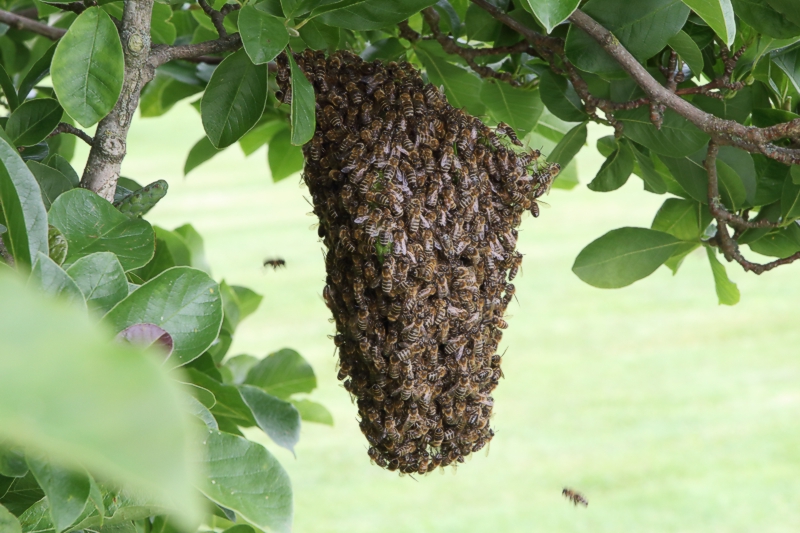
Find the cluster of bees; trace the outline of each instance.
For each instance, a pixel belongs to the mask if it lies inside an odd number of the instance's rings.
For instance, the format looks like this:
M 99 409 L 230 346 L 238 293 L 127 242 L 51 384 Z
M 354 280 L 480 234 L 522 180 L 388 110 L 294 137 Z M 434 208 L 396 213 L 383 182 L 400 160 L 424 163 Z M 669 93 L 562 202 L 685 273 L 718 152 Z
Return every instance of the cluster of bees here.
M 421 473 L 464 461 L 464 457 L 483 448 L 494 435 L 489 423 L 494 402 L 491 394 L 502 375 L 498 344 L 507 325 L 503 315 L 516 290 L 511 282 L 520 270 L 522 255 L 516 251 L 517 229 L 525 210 L 538 217 L 538 198 L 547 191 L 559 167 L 539 160 L 539 151 L 523 149 L 513 130 L 502 122 L 494 129 L 448 103 L 440 90 L 425 82 L 409 63 L 366 62 L 345 50 L 329 56 L 308 50 L 293 57 L 316 90 L 316 133 L 304 147 L 304 180 L 309 188 L 324 245 L 327 276 L 323 296 L 335 320 L 340 363 L 339 380 L 357 400 L 361 430 L 369 442 L 368 456 L 379 466 L 404 473 Z M 278 100 L 291 101 L 291 87 L 287 56 L 278 56 Z

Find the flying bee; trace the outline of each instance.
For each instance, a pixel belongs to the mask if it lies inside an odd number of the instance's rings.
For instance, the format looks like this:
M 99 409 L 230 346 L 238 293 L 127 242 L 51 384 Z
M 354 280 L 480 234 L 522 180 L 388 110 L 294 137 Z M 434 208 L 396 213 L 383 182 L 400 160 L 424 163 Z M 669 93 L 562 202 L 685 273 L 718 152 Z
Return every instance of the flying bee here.
M 579 503 L 585 507 L 588 506 L 588 502 L 583 495 L 571 489 L 567 488 L 563 488 L 562 495 L 572 502 L 576 507 Z
M 263 260 L 263 267 L 271 267 L 275 270 L 282 267 L 286 268 L 286 261 L 281 258 L 268 258 Z

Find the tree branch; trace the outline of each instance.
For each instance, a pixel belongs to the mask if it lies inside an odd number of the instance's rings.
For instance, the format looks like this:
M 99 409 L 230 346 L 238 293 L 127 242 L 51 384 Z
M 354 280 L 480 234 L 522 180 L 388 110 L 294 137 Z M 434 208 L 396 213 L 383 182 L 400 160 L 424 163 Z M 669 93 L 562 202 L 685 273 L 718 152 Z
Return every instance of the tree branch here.
M 198 3 L 207 16 L 211 19 L 212 23 L 219 34 L 220 38 L 226 38 L 228 35 L 227 31 L 224 26 L 224 21 L 225 15 L 215 9 L 205 0 L 198 0 Z
M 85 132 L 68 123 L 60 122 L 54 131 L 47 136 L 52 137 L 56 135 L 64 133 L 68 133 L 76 136 L 82 140 L 90 146 L 92 146 L 94 142 L 93 138 Z
M 126 153 L 126 139 L 129 127 L 138 104 L 141 90 L 144 85 L 153 76 L 153 71 L 149 69 L 148 61 L 150 53 L 150 32 L 151 16 L 154 0 L 126 0 L 124 4 L 121 37 L 125 59 L 124 81 L 120 97 L 111 112 L 99 122 L 90 154 L 82 177 L 81 186 L 97 193 L 105 199 L 112 201 L 120 171 L 121 163 Z
M 158 45 L 153 46 L 148 60 L 148 64 L 150 68 L 154 69 L 163 64 L 176 59 L 191 60 L 200 58 L 209 54 L 214 54 L 236 50 L 243 46 L 239 33 L 222 38 L 189 45 L 178 45 L 174 46 Z
M 19 30 L 24 30 L 33 32 L 52 40 L 59 40 L 66 32 L 66 30 L 50 26 L 5 10 L 0 10 L 0 22 L 4 23 Z
M 748 260 L 742 255 L 737 242 L 729 236 L 727 224 L 730 220 L 731 214 L 720 205 L 716 160 L 718 153 L 718 146 L 713 140 L 709 144 L 706 158 L 704 162 L 704 166 L 708 175 L 708 188 L 709 208 L 717 223 L 717 233 L 713 241 L 720 249 L 727 260 L 739 263 L 745 271 L 749 271 L 758 275 L 782 265 L 789 264 L 800 258 L 800 251 L 786 258 L 778 259 L 765 264 L 754 263 Z M 753 226 L 743 226 L 737 221 L 733 222 L 742 227 L 778 227 L 767 221 L 767 225 L 756 225 L 757 223 L 748 223 Z
M 438 12 L 433 8 L 430 7 L 423 10 L 422 14 L 432 32 L 434 37 L 446 52 L 450 54 L 458 55 L 463 58 L 472 69 L 482 77 L 499 79 L 514 86 L 520 86 L 519 82 L 515 80 L 511 74 L 506 72 L 498 72 L 489 67 L 477 64 L 474 58 L 478 55 L 484 55 L 476 53 L 479 49 L 468 48 L 459 46 L 453 38 L 445 34 L 440 30 L 439 23 L 440 18 Z M 526 51 L 530 46 L 524 41 L 520 43 L 523 46 L 504 47 L 500 53 L 512 53 Z

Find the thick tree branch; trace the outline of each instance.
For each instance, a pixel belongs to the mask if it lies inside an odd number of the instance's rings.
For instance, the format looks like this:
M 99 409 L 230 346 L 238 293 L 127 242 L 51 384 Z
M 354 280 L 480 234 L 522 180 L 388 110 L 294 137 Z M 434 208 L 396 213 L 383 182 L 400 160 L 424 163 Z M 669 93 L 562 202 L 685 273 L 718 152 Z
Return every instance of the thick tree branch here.
M 762 273 L 783 265 L 789 264 L 800 259 L 800 251 L 786 258 L 775 260 L 764 264 L 754 263 L 748 260 L 742 255 L 737 242 L 729 235 L 727 225 L 731 220 L 731 214 L 721 206 L 718 185 L 718 177 L 716 167 L 716 160 L 718 152 L 718 145 L 712 140 L 709 144 L 706 158 L 704 162 L 704 166 L 708 175 L 708 188 L 709 208 L 717 223 L 717 233 L 712 242 L 718 246 L 727 260 L 739 263 L 745 271 L 749 271 L 758 275 Z M 778 227 L 770 223 L 763 225 L 742 226 L 738 220 L 733 220 L 737 229 L 744 227 Z
M 174 46 L 158 45 L 153 46 L 148 60 L 148 64 L 150 68 L 154 69 L 163 64 L 176 59 L 193 60 L 210 54 L 214 54 L 236 50 L 243 46 L 239 33 L 222 38 L 189 45 L 178 45 Z
M 0 10 L 0 22 L 4 23 L 14 28 L 33 32 L 52 40 L 59 40 L 66 32 L 66 30 L 49 26 L 39 22 L 8 11 Z
M 94 141 L 92 137 L 83 131 L 68 123 L 61 122 L 52 133 L 47 136 L 52 137 L 59 134 L 68 133 L 76 136 L 82 140 L 90 146 L 92 146 Z
M 138 105 L 141 89 L 153 74 L 148 67 L 148 60 L 150 53 L 150 24 L 154 0 L 125 0 L 121 36 L 125 58 L 124 82 L 120 97 L 111 112 L 99 122 L 90 154 L 82 177 L 81 186 L 97 193 L 107 200 L 112 201 L 120 171 L 121 163 L 126 153 L 126 137 L 135 111 Z

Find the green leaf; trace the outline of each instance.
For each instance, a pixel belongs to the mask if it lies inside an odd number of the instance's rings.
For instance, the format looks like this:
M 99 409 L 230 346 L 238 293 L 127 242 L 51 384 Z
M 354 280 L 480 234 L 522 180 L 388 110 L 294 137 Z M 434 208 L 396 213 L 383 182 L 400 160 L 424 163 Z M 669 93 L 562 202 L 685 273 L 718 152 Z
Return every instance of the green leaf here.
M 468 40 L 476 41 L 491 42 L 497 40 L 504 26 L 488 12 L 479 6 L 472 3 L 467 9 L 465 19 L 465 27 Z M 504 2 L 491 2 L 503 11 L 507 10 L 507 0 Z
M 689 67 L 694 75 L 699 75 L 703 72 L 704 60 L 701 52 L 694 40 L 684 31 L 680 31 L 668 40 L 668 44 L 685 62 Z
M 800 91 L 800 48 L 796 47 L 790 49 L 771 54 L 772 61 L 780 70 L 784 72 L 796 91 Z
M 716 256 L 716 250 L 711 247 L 706 247 L 706 251 L 708 256 L 714 279 L 717 296 L 720 305 L 734 305 L 738 303 L 740 299 L 740 293 L 736 284 L 729 279 L 726 272 L 725 266 L 720 262 Z
M 289 399 L 289 400 L 299 412 L 302 420 L 312 422 L 334 426 L 334 421 L 330 412 L 322 405 L 313 401 L 305 399 L 295 400 L 297 399 Z
M 7 445 L 7 443 L 0 441 L 0 476 L 13 477 L 24 477 L 29 471 L 23 451 L 20 448 Z
M 264 111 L 267 99 L 267 65 L 253 65 L 244 49 L 226 57 L 214 71 L 203 96 L 201 104 L 201 114 L 203 125 L 209 139 L 216 148 L 224 148 L 235 142 L 254 126 Z
M 280 0 L 281 7 L 283 12 L 287 18 L 293 18 L 308 12 L 310 8 L 314 3 L 310 0 Z
M 237 436 L 217 431 L 208 431 L 203 441 L 205 453 L 204 466 L 208 476 L 207 481 L 198 489 L 212 501 L 239 514 L 248 522 L 266 531 L 281 533 L 291 532 L 292 511 L 292 492 L 289 477 L 274 457 L 262 446 Z
M 285 120 L 271 120 L 255 127 L 239 140 L 240 147 L 246 156 L 249 156 L 262 146 L 269 143 L 278 132 L 287 128 Z
M 210 410 L 218 420 L 222 421 L 226 418 L 238 426 L 248 427 L 254 426 L 256 422 L 250 409 L 244 402 L 238 390 L 235 386 L 223 384 L 206 374 L 194 368 L 188 368 L 187 374 L 193 383 L 210 391 L 214 395 L 216 402 Z
M 774 9 L 783 15 L 796 25 L 800 25 L 800 14 L 797 9 L 797 3 L 793 0 L 767 0 L 767 3 Z
M 69 115 L 84 127 L 92 126 L 109 113 L 118 100 L 122 87 L 124 75 L 124 57 L 118 31 L 108 14 L 98 7 L 90 7 L 78 16 L 58 43 L 52 60 L 51 75 L 54 88 L 59 101 Z
M 60 172 L 53 168 L 35 161 L 28 161 L 26 164 L 38 183 L 41 190 L 41 196 L 46 210 L 49 210 L 52 204 L 58 196 L 72 189 L 73 186 L 69 179 Z
M 67 255 L 67 249 L 68 247 L 67 242 L 63 235 L 58 229 L 51 225 L 48 225 L 48 238 L 49 256 L 57 265 L 62 265 Z
M 729 48 L 733 46 L 734 39 L 736 35 L 736 28 L 734 10 L 730 0 L 683 0 L 693 11 L 707 23 Z M 692 72 L 701 73 L 692 69 Z
M 291 73 L 292 98 L 291 103 L 291 144 L 298 146 L 305 144 L 313 137 L 315 128 L 315 107 L 316 103 L 314 89 L 304 73 L 297 65 L 291 53 L 288 53 Z
M 211 269 L 205 257 L 204 245 L 202 236 L 189 223 L 172 230 L 177 234 L 181 236 L 188 247 L 190 251 L 190 260 L 189 265 L 193 267 L 204 271 L 210 275 Z
M 67 269 L 67 274 L 73 279 L 84 296 L 89 309 L 95 310 L 104 314 L 128 295 L 128 286 L 124 271 L 120 263 L 114 254 L 109 252 L 99 252 L 80 258 Z
M 294 454 L 294 447 L 299 440 L 300 434 L 300 413 L 292 404 L 266 393 L 260 388 L 248 385 L 240 385 L 239 390 L 243 400 L 250 409 L 258 425 L 276 444 L 289 450 Z
M 663 265 L 668 268 L 673 272 L 673 276 L 677 274 L 678 270 L 686 257 L 692 252 L 701 246 L 699 243 L 689 242 L 683 242 Z
M 610 231 L 585 247 L 578 255 L 572 268 L 573 272 L 586 283 L 601 288 L 618 288 L 626 286 L 651 274 L 668 259 L 682 242 L 667 233 L 644 228 L 625 227 Z
M 194 169 L 215 156 L 223 150 L 216 148 L 207 136 L 204 136 L 193 146 L 188 155 L 184 167 L 184 175 L 186 175 Z
M 80 258 L 96 252 L 107 251 L 114 253 L 126 271 L 144 266 L 153 257 L 155 241 L 154 231 L 150 224 L 141 218 L 130 218 L 116 210 L 112 205 L 94 193 L 85 189 L 74 189 L 59 196 L 50 208 L 49 215 L 50 223 L 61 231 L 68 243 L 68 255 L 64 265 L 69 266 Z
M 260 360 L 252 355 L 244 354 L 240 354 L 226 360 L 223 365 L 223 368 L 229 372 L 229 380 L 227 377 L 225 381 L 238 385 L 244 383 L 247 375 L 251 368 L 257 364 Z
M 225 317 L 223 323 L 223 328 L 233 333 L 240 322 L 255 311 L 261 303 L 263 297 L 248 288 L 239 286 L 230 286 L 223 280 L 220 285 L 220 291 L 222 298 Z
M 781 109 L 769 108 L 756 108 L 752 110 L 752 118 L 753 124 L 757 127 L 766 127 L 800 118 L 800 115 L 792 112 Z
M 327 25 L 319 21 L 322 19 L 311 19 L 299 29 L 300 37 L 309 49 L 316 50 L 325 50 L 334 51 L 338 45 L 342 31 L 340 28 Z
M 177 37 L 177 30 L 174 24 L 168 21 L 172 18 L 173 13 L 172 9 L 167 5 L 159 3 L 154 3 L 151 18 L 151 40 L 153 44 L 172 45 Z
M 12 112 L 5 127 L 7 135 L 13 140 L 15 146 L 32 146 L 46 139 L 49 134 L 53 131 L 61 120 L 64 111 L 56 100 L 48 98 L 40 98 L 25 102 Z
M 280 181 L 303 169 L 304 159 L 301 148 L 292 144 L 289 129 L 283 129 L 274 136 L 270 142 L 267 155 L 271 174 L 274 182 Z
M 531 10 L 546 29 L 547 33 L 551 33 L 556 26 L 568 18 L 580 4 L 580 0 L 522 0 L 527 3 Z
M 786 258 L 800 251 L 800 227 L 796 223 L 792 223 L 787 227 L 772 231 L 765 236 L 748 244 L 751 250 L 762 255 L 781 258 Z
M 679 32 L 684 25 L 689 15 L 689 8 L 679 0 L 639 0 L 633 3 L 626 0 L 590 0 L 581 9 L 610 31 L 633 56 L 641 62 L 653 56 L 666 46 L 669 39 Z M 565 45 L 566 54 L 576 67 L 587 72 L 616 75 L 621 69 L 618 63 L 602 49 L 595 40 L 576 26 L 570 25 Z
M 282 20 L 263 11 L 256 6 L 248 5 L 241 9 L 239 16 L 239 30 L 246 53 L 254 64 L 259 65 L 271 61 L 285 48 L 289 41 L 289 34 Z
M 616 149 L 606 160 L 601 167 L 596 176 L 587 186 L 590 189 L 597 192 L 607 192 L 615 190 L 619 188 L 626 183 L 633 170 L 634 162 L 634 157 L 629 144 L 625 140 L 620 140 Z
M 222 319 L 222 309 L 218 285 L 205 272 L 187 267 L 174 267 L 160 274 L 137 289 L 116 305 L 104 318 L 104 322 L 112 328 L 114 332 L 118 332 L 133 324 L 148 323 L 159 326 L 172 336 L 174 343 L 174 350 L 170 360 L 174 366 L 185 364 L 200 356 L 213 342 L 220 330 Z
M 532 90 L 514 87 L 506 83 L 493 80 L 487 80 L 482 85 L 480 98 L 486 105 L 487 109 L 495 120 L 506 123 L 512 127 L 520 138 L 532 130 L 536 125 L 543 110 L 543 106 L 539 90 Z
M 748 25 L 754 29 L 759 33 L 778 39 L 786 39 L 800 35 L 800 26 L 792 22 L 788 17 L 772 8 L 766 0 L 731 0 L 733 6 L 736 14 Z
M 163 115 L 171 109 L 175 104 L 183 99 L 202 91 L 204 87 L 197 83 L 186 83 L 159 70 L 153 80 L 147 84 L 141 94 L 139 108 L 142 117 L 155 117 Z
M 661 173 L 658 171 L 651 155 L 643 152 L 631 143 L 631 147 L 636 164 L 634 171 L 637 175 L 641 177 L 645 184 L 645 189 L 656 194 L 662 194 L 668 191 L 667 186 Z
M 751 87 L 746 87 L 739 91 L 732 97 L 728 97 L 721 99 L 698 95 L 694 96 L 693 103 L 699 108 L 720 118 L 731 120 L 744 124 L 750 115 L 753 109 L 753 92 Z
M 0 438 L 50 455 L 55 463 L 70 467 L 79 464 L 111 483 L 122 483 L 136 490 L 143 490 L 173 506 L 176 512 L 191 520 L 198 517 L 198 503 L 190 484 L 194 471 L 187 459 L 186 422 L 179 405 L 179 389 L 151 354 L 117 344 L 87 316 L 21 285 L 13 276 L 0 276 L 0 302 L 14 302 L 13 306 L 0 306 L 0 336 L 3 340 L 3 355 L 0 359 L 0 428 Z M 69 385 L 69 393 L 65 394 L 64 384 Z
M 86 307 L 86 303 L 83 295 L 76 283 L 60 266 L 42 252 L 38 252 L 36 261 L 32 269 L 30 283 L 34 286 L 38 287 L 46 293 L 63 299 L 70 304 L 80 308 L 85 311 Z
M 2 505 L 0 505 L 0 531 L 7 533 L 22 533 L 22 529 L 18 519 Z
M 80 178 L 67 159 L 58 154 L 54 154 L 47 159 L 45 164 L 50 167 L 58 171 L 68 179 L 73 188 L 78 186 L 80 182 Z
M 294 393 L 310 393 L 317 385 L 313 369 L 301 355 L 294 350 L 285 348 L 269 355 L 249 370 L 244 383 L 250 385 L 254 385 L 279 398 L 287 398 Z
M 3 243 L 17 264 L 29 269 L 38 252 L 47 254 L 48 248 L 47 212 L 42 199 L 40 187 L 33 175 L 25 165 L 16 149 L 9 145 L 4 139 L 0 138 L 0 223 L 8 229 L 2 235 Z
M 2 499 L 2 505 L 6 507 L 10 512 L 16 516 L 22 515 L 28 509 L 44 498 L 44 494 L 32 473 L 28 472 L 25 476 L 14 478 L 0 478 L 0 491 L 4 492 Z M 27 464 L 23 458 L 24 468 L 28 471 Z
M 482 80 L 466 70 L 451 63 L 440 56 L 441 51 L 436 49 L 440 45 L 429 41 L 422 41 L 415 43 L 414 49 L 418 58 L 424 67 L 430 81 L 437 87 L 443 86 L 448 101 L 453 107 L 466 109 L 473 115 L 484 115 L 485 106 L 480 97 L 483 84 Z
M 703 132 L 687 120 L 670 109 L 665 110 L 662 127 L 658 131 L 650 121 L 649 109 L 646 105 L 632 110 L 624 110 L 616 113 L 615 118 L 623 123 L 625 136 L 657 153 L 675 158 L 689 155 L 706 145 L 709 139 L 708 135 Z
M 683 241 L 692 241 L 699 240 L 711 222 L 711 215 L 707 207 L 700 203 L 695 201 L 676 198 L 668 198 L 658 211 L 651 226 L 652 229 L 670 234 Z
M 17 93 L 14 87 L 14 84 L 11 78 L 3 66 L 4 65 L 0 65 L 0 87 L 2 89 L 7 101 L 9 110 L 13 112 L 18 107 L 19 103 Z
M 400 2 L 388 2 L 384 0 L 340 0 L 340 1 L 322 5 L 313 9 L 309 17 L 315 17 L 322 14 L 321 19 L 327 25 L 358 31 L 375 30 L 394 25 L 406 19 L 425 8 L 435 4 L 437 0 L 404 0 Z
M 586 120 L 587 116 L 585 112 L 583 104 L 576 92 L 570 81 L 549 71 L 545 71 L 540 74 L 540 90 L 541 98 L 544 104 L 551 113 L 560 119 L 570 122 L 581 122 Z
M 565 168 L 585 145 L 587 137 L 587 127 L 585 121 L 569 130 L 548 155 L 548 161 L 559 164 L 561 168 Z
M 405 55 L 406 49 L 399 39 L 392 37 L 385 39 L 381 39 L 370 43 L 360 55 L 366 61 L 372 61 L 376 59 L 381 59 L 389 61 L 397 60 Z M 302 37 L 302 28 L 301 35 Z
M 52 464 L 49 457 L 45 456 L 36 457 L 28 456 L 27 463 L 31 471 L 43 490 L 48 500 L 48 505 L 56 533 L 61 532 L 76 522 L 83 512 L 89 497 L 91 483 L 87 473 L 61 468 Z
M 781 200 L 781 217 L 786 221 L 792 220 L 800 217 L 800 184 L 795 183 L 794 180 L 786 179 L 783 186 Z M 797 171 L 792 170 L 793 178 Z

